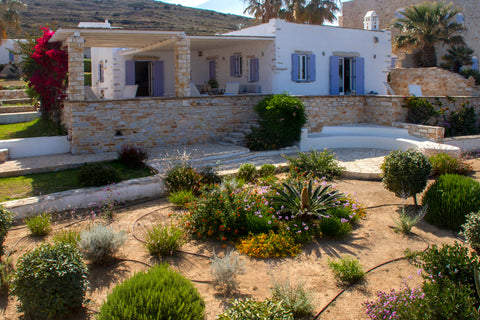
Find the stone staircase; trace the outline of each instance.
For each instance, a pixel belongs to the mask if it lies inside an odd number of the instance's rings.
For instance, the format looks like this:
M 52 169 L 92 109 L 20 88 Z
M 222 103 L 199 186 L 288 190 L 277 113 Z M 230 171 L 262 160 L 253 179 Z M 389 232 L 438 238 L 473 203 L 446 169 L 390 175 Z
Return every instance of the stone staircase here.
M 36 109 L 32 104 L 31 100 L 28 96 L 25 90 L 0 90 L 0 124 L 11 124 L 15 123 L 28 122 L 37 118 L 41 115 L 39 113 Z
M 223 142 L 231 143 L 232 144 L 245 147 L 247 143 L 246 138 L 246 136 L 252 132 L 251 127 L 252 126 L 258 126 L 258 124 L 256 123 L 242 123 L 238 125 L 237 125 L 233 131 L 227 133 L 222 139 Z

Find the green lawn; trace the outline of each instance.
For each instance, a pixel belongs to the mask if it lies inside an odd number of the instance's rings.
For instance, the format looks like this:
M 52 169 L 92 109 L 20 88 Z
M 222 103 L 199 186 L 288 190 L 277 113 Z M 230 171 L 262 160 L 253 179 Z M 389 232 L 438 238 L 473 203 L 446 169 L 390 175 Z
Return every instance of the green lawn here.
M 4 124 L 0 125 L 0 140 L 35 137 L 48 136 L 62 135 L 67 134 L 54 125 L 51 121 L 41 118 L 29 122 L 12 124 Z
M 23 176 L 6 178 L 0 178 L 0 202 L 51 193 L 80 188 L 82 187 L 77 182 L 77 176 L 80 169 L 73 169 L 54 172 L 27 175 Z M 129 169 L 123 165 L 118 161 L 112 161 L 106 163 L 117 169 L 120 173 L 123 180 L 138 178 L 149 176 L 154 174 L 149 168 Z

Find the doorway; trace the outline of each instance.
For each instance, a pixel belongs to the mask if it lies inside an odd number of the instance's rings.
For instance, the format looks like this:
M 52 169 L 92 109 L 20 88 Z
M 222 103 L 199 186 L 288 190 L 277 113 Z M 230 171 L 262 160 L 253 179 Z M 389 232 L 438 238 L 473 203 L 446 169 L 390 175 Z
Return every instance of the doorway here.
M 338 67 L 339 75 L 339 95 L 356 95 L 356 62 L 355 58 L 341 57 L 339 60 L 339 69 Z
M 137 92 L 136 96 L 144 97 L 149 96 L 153 96 L 152 79 L 152 62 L 148 61 L 135 61 L 135 82 L 138 86 Z

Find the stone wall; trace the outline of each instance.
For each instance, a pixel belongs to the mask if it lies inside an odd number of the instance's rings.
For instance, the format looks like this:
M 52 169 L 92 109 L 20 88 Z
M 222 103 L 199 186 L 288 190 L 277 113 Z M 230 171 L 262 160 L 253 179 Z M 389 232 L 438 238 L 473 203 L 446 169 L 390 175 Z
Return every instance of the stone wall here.
M 479 88 L 475 84 L 473 79 L 466 79 L 460 75 L 448 71 L 440 68 L 435 67 L 433 68 L 400 68 L 392 69 L 390 73 L 390 79 L 389 84 L 397 96 L 398 95 L 406 96 L 410 95 L 408 85 L 420 85 L 421 87 L 423 96 L 479 96 Z
M 253 106 L 266 96 L 258 95 L 224 97 L 220 96 L 189 98 L 175 98 L 171 99 L 153 98 L 101 101 L 90 102 L 86 101 L 65 101 L 64 122 L 68 129 L 72 153 L 93 153 L 117 151 L 125 144 L 133 143 L 144 148 L 151 148 L 157 146 L 201 143 L 219 140 L 238 126 L 256 120 L 256 115 Z M 406 121 L 407 108 L 402 107 L 405 98 L 399 96 L 305 96 L 299 97 L 305 104 L 308 121 L 305 127 L 312 133 L 322 132 L 323 126 L 330 126 L 350 124 L 373 124 L 385 126 L 395 126 Z M 457 110 L 464 102 L 469 101 L 480 113 L 480 97 L 456 97 L 455 102 L 444 98 L 428 97 L 433 102 L 440 100 L 450 111 Z M 441 135 L 440 131 L 414 127 L 409 129 L 412 134 L 434 140 L 439 140 Z

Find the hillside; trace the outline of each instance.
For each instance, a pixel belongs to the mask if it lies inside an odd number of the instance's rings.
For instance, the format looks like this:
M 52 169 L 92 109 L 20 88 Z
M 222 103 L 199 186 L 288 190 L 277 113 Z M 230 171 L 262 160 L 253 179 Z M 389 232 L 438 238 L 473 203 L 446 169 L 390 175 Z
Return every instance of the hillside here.
M 23 37 L 27 34 L 31 35 L 38 34 L 38 27 L 44 25 L 55 25 L 55 28 L 69 28 L 76 27 L 79 21 L 102 22 L 107 19 L 113 26 L 128 29 L 143 29 L 173 31 L 183 31 L 191 35 L 204 35 L 227 32 L 237 29 L 241 26 L 249 26 L 256 24 L 254 20 L 240 16 L 184 7 L 180 5 L 174 5 L 152 0 L 22 0 L 28 6 L 22 10 L 21 33 L 14 37 Z

